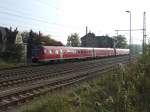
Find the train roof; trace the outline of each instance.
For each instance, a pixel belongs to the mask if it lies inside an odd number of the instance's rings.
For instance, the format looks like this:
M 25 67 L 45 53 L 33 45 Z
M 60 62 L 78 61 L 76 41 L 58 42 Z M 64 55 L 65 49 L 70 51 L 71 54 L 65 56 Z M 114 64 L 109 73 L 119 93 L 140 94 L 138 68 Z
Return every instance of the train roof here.
M 56 48 L 69 49 L 84 49 L 90 50 L 94 49 L 90 47 L 74 47 L 60 46 L 43 46 L 41 47 L 48 48 Z M 100 50 L 107 50 L 105 49 L 110 50 L 114 49 L 115 48 L 94 48 L 96 50 L 102 49 Z M 117 48 L 116 50 L 120 50 L 129 51 L 129 49 L 121 49 Z
M 117 50 L 128 51 L 130 50 L 128 49 L 115 49 Z
M 60 46 L 43 46 L 41 47 L 48 48 L 56 48 L 69 49 L 94 49 L 92 48 L 80 47 L 72 47 Z

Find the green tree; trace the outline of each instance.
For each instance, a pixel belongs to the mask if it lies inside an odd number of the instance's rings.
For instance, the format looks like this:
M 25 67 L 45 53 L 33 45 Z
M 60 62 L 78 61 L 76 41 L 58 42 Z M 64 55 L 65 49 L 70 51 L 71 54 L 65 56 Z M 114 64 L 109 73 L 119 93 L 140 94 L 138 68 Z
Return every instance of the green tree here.
M 77 47 L 80 46 L 80 42 L 79 35 L 76 33 L 72 33 L 74 34 L 69 35 L 67 41 L 67 46 Z
M 52 39 L 50 35 L 44 35 L 40 32 L 37 33 L 32 31 L 32 34 L 30 30 L 30 32 L 24 31 L 26 32 L 22 32 L 22 34 L 21 34 L 23 38 L 23 42 L 26 43 L 27 43 L 29 37 L 29 35 L 31 39 L 32 37 L 32 41 L 33 43 L 31 44 L 38 46 L 39 45 L 54 46 L 64 46 L 61 42 L 54 39 Z
M 119 36 L 115 36 L 113 37 L 116 45 L 116 48 L 128 48 L 126 37 L 125 37 L 122 35 L 117 35 Z
M 59 41 L 54 40 L 56 39 L 52 39 L 50 35 L 45 35 L 47 36 L 42 36 L 41 41 L 43 45 L 50 46 L 65 46 Z
M 22 53 L 23 48 L 22 45 L 12 44 L 14 45 L 9 45 L 6 50 L 5 52 L 1 53 L 0 54 L 0 58 L 5 61 L 8 62 L 20 62 L 23 54 Z

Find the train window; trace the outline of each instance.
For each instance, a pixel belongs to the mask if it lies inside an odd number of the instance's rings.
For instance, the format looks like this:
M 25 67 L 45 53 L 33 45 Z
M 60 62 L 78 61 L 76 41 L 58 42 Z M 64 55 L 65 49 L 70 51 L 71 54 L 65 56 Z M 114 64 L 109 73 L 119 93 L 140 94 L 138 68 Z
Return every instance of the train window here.
M 76 50 L 73 50 L 73 54 L 77 53 L 76 52 Z
M 69 48 L 67 51 L 68 52 L 70 52 Z
M 47 53 L 47 49 L 44 49 L 44 53 L 46 54 Z
M 49 54 L 52 54 L 52 50 L 49 50 Z
M 72 50 L 69 51 L 72 53 L 74 53 L 74 51 Z
M 55 54 L 59 54 L 58 50 L 55 50 Z
M 60 54 L 63 54 L 63 50 L 61 48 L 60 50 Z
M 64 50 L 63 53 L 66 54 L 68 53 Z
M 74 53 L 74 50 L 71 50 L 71 53 Z
M 75 53 L 73 49 L 72 51 L 73 55 Z

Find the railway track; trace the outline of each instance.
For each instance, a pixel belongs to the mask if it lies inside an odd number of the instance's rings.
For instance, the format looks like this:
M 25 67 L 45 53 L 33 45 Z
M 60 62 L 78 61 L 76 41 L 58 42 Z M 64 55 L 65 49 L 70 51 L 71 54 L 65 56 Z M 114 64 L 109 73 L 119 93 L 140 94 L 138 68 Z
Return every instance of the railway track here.
M 52 70 L 54 71 L 46 70 L 48 71 L 44 70 L 39 72 L 34 73 L 34 75 L 29 75 L 25 76 L 21 75 L 19 78 L 18 76 L 10 78 L 10 77 L 6 79 L 0 80 L 0 90 L 7 88 L 7 89 L 11 87 L 12 86 L 19 86 L 20 84 L 24 84 L 24 83 L 26 84 L 34 82 L 46 80 L 52 77 L 56 77 L 60 75 L 63 75 L 69 73 L 74 72 L 78 70 L 78 72 L 80 67 L 80 70 L 85 70 L 89 68 L 93 68 L 99 66 L 101 66 L 105 64 L 104 61 L 105 60 L 101 61 L 91 62 L 89 63 L 88 61 L 88 65 L 84 66 L 86 65 L 83 66 L 84 63 L 81 64 L 77 63 L 74 65 L 73 66 L 73 67 L 68 68 L 68 65 L 67 68 L 61 67 L 60 71 L 58 68 L 57 71 L 53 69 Z M 112 59 L 111 61 L 113 61 Z
M 21 67 L 21 70 L 20 68 L 7 70 L 0 70 L 0 80 L 7 79 L 14 77 L 21 77 L 25 76 L 30 75 L 33 73 L 35 74 L 42 71 L 46 72 L 47 70 L 50 71 L 55 71 L 57 68 L 57 72 L 61 67 L 62 71 L 64 68 L 71 67 L 73 64 L 73 67 L 76 63 L 76 65 L 80 65 L 79 64 L 78 62 L 75 62 L 71 63 L 62 64 L 52 65 L 43 66 L 29 67 Z M 108 59 L 96 60 L 95 59 L 94 63 L 97 61 L 101 63 L 102 63 L 106 60 L 109 60 L 107 61 L 114 59 L 112 58 L 106 58 Z M 84 62 L 80 62 L 80 64 L 84 64 L 89 63 L 89 62 L 92 63 L 92 61 L 88 61 Z M 128 57 L 126 56 L 122 56 L 120 57 L 116 57 L 116 59 L 122 58 L 123 57 Z
M 109 61 L 105 59 L 103 60 L 97 60 L 84 62 L 78 63 L 72 63 L 70 64 L 68 63 L 64 65 L 57 65 L 55 67 L 49 66 L 38 68 L 39 67 L 32 69 L 25 68 L 29 70 L 28 72 L 25 70 L 15 70 L 20 72 L 14 72 L 17 74 L 13 74 L 11 78 L 10 75 L 3 73 L 12 73 L 9 70 L 4 72 L 5 71 L 0 72 L 0 90 L 1 88 L 0 97 L 0 109 L 5 109 L 10 106 L 15 105 L 21 102 L 25 102 L 27 100 L 31 99 L 40 95 L 48 93 L 50 91 L 78 82 L 94 76 L 93 73 L 98 72 L 105 72 L 112 69 L 117 63 L 123 63 L 128 62 L 128 57 L 126 56 L 122 56 L 124 57 L 113 58 L 109 59 Z M 57 68 L 57 72 L 56 70 L 55 68 Z M 1 77 L 5 77 L 4 79 Z

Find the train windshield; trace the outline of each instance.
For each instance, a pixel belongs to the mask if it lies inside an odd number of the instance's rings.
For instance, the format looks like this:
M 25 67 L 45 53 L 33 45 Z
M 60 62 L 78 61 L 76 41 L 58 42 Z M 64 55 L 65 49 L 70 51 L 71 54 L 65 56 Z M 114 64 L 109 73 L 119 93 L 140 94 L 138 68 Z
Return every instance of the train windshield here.
M 32 57 L 36 57 L 40 56 L 43 52 L 43 51 L 42 47 L 34 47 L 32 50 Z

